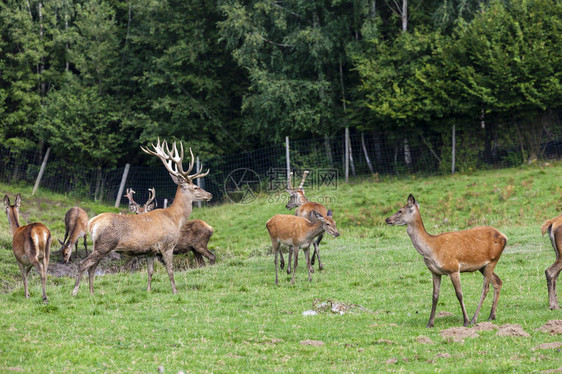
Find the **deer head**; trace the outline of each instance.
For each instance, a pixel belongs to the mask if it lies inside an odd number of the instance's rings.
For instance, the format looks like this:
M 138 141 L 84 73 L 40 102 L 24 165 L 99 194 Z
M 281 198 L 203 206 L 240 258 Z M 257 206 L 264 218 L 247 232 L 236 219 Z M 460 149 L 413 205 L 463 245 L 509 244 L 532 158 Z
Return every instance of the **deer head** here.
M 293 175 L 293 171 L 289 173 L 288 183 L 288 187 L 287 191 L 289 194 L 289 200 L 286 206 L 287 209 L 291 209 L 299 206 L 309 201 L 305 196 L 303 188 L 306 178 L 310 171 L 304 171 L 303 176 L 298 189 L 294 189 L 292 185 L 291 180 Z
M 310 222 L 314 223 L 318 221 L 322 222 L 323 229 L 327 232 L 334 237 L 338 237 L 340 235 L 336 227 L 336 223 L 332 217 L 332 211 L 329 209 L 326 218 L 319 213 L 315 211 L 311 211 L 309 214 L 308 219 Z
M 415 220 L 417 215 L 419 211 L 419 205 L 412 194 L 410 194 L 407 200 L 407 203 L 394 214 L 385 220 L 387 224 L 392 225 L 407 225 Z
M 187 172 L 183 168 L 184 150 L 182 142 L 180 140 L 180 151 L 179 153 L 175 141 L 171 150 L 165 140 L 161 143 L 158 137 L 157 145 L 151 144 L 153 151 L 147 148 L 141 147 L 144 152 L 160 158 L 173 180 L 180 188 L 183 195 L 193 201 L 208 201 L 212 199 L 212 194 L 204 190 L 192 182 L 196 179 L 204 177 L 209 174 L 210 170 L 202 174 L 203 166 L 194 174 L 189 174 L 192 170 L 195 162 L 195 158 L 190 147 L 191 160 Z

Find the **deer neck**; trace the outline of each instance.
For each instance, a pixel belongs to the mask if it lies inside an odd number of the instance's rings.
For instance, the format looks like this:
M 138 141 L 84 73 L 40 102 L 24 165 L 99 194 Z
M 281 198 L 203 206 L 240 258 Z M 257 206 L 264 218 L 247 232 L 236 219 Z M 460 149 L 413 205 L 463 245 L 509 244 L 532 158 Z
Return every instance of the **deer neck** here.
M 19 218 L 19 214 L 12 209 L 8 209 L 7 215 L 8 221 L 10 225 L 12 236 L 14 235 L 16 231 L 20 226 Z
M 324 231 L 323 227 L 323 223 L 321 221 L 317 220 L 317 221 L 309 223 L 309 230 L 307 234 L 307 239 L 310 240 L 314 238 Z
M 426 232 L 419 210 L 416 215 L 414 220 L 408 224 L 407 231 L 415 248 L 422 256 L 427 257 L 431 256 L 433 252 L 430 244 L 431 242 L 431 235 Z
M 188 220 L 191 214 L 192 210 L 192 205 L 193 201 L 192 197 L 188 194 L 182 192 L 181 189 L 182 187 L 178 185 L 175 197 L 172 203 L 168 209 L 174 218 L 175 222 L 178 222 L 178 227 L 182 227 L 184 223 Z

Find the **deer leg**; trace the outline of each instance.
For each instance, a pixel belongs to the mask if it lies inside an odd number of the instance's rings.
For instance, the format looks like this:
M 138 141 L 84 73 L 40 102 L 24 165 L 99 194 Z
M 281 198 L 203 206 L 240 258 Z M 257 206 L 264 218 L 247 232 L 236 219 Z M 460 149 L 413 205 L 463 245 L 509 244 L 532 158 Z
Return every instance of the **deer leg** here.
M 275 276 L 275 284 L 278 285 L 278 260 L 279 248 L 280 244 L 277 242 L 273 243 L 274 258 L 275 268 L 276 273 Z M 280 267 L 283 267 L 283 260 L 282 261 L 282 266 Z M 282 256 L 282 253 L 281 255 L 281 259 L 283 259 Z
M 170 281 L 172 289 L 173 294 L 177 294 L 177 291 L 174 279 L 173 270 L 173 247 L 175 246 L 171 246 L 168 250 L 162 253 L 162 258 L 164 262 Z
M 90 269 L 92 266 L 97 265 L 101 259 L 105 256 L 105 253 L 101 254 L 95 251 L 89 256 L 80 262 L 77 273 L 76 278 L 75 285 L 72 294 L 74 297 L 77 294 L 82 276 L 85 271 Z M 93 293 L 93 273 L 90 276 L 90 292 Z
M 84 248 L 85 246 L 86 257 L 88 257 L 87 241 L 87 235 L 84 235 Z
M 285 265 L 285 263 L 283 255 L 282 250 L 279 250 L 280 262 L 280 268 L 283 269 Z
M 76 241 L 75 244 L 75 248 L 74 253 L 75 251 L 75 256 L 76 258 L 80 258 L 78 252 L 78 241 Z M 69 258 L 69 261 L 71 261 L 71 258 Z
M 296 269 L 298 265 L 298 255 L 299 249 L 298 247 L 294 247 L 292 252 L 295 252 L 293 253 L 294 257 L 294 262 L 292 270 L 292 275 L 291 284 L 294 284 L 295 282 L 295 275 Z
M 494 273 L 493 272 L 491 280 L 494 291 L 494 296 L 491 311 L 488 320 L 495 320 L 496 318 L 496 311 L 499 299 L 500 293 L 501 288 L 503 283 L 499 277 Z
M 319 245 L 321 241 L 323 238 L 323 234 L 320 234 L 317 238 L 317 239 L 314 243 L 314 250 L 311 261 L 311 264 L 314 265 L 315 261 L 315 256 L 319 257 L 318 258 L 318 266 L 320 271 L 324 270 L 324 268 L 321 262 L 319 252 Z
M 44 303 L 48 303 L 48 301 L 46 293 L 46 287 L 47 269 L 44 263 L 42 264 L 38 261 L 35 265 L 40 275 L 42 287 L 42 293 L 43 301 Z
M 89 280 L 89 286 L 90 294 L 93 295 L 94 293 L 93 283 L 94 283 L 95 272 L 98 265 L 101 260 L 101 258 L 95 262 L 88 270 Z
M 18 261 L 18 266 L 19 266 L 22 277 L 22 282 L 23 280 L 25 298 L 29 298 L 28 284 L 27 279 L 27 275 L 31 267 L 26 267 L 23 265 Z
M 557 292 L 556 287 L 557 279 L 562 269 L 562 260 L 559 259 L 548 268 L 545 271 L 547 282 L 549 302 L 549 307 L 551 310 L 560 309 L 558 302 L 557 297 Z
M 200 262 L 204 267 L 205 263 L 202 256 L 204 256 L 210 260 L 211 264 L 215 264 L 216 256 L 204 246 L 202 245 L 198 245 L 195 249 L 194 254 L 198 254 L 198 263 L 200 260 Z
M 460 277 L 460 272 L 450 273 L 449 275 L 453 284 L 457 298 L 459 301 L 463 315 L 463 326 L 468 326 L 469 322 L 468 317 L 463 300 L 462 290 L 461 286 Z
M 493 270 L 496 264 L 490 264 L 479 271 L 483 274 L 483 287 L 480 300 L 474 315 L 470 322 L 471 325 L 476 323 L 480 310 L 489 290 L 489 286 L 490 282 L 493 277 Z M 494 286 L 494 295 L 496 292 Z
M 432 272 L 433 280 L 433 286 L 432 303 L 432 307 L 429 320 L 427 326 L 428 328 L 432 328 L 434 325 L 434 319 L 439 296 L 441 281 L 441 275 Z
M 287 274 L 291 274 L 292 273 L 291 268 L 292 270 L 292 259 L 294 248 L 293 246 L 289 246 L 288 257 Z
M 311 269 L 313 273 L 313 271 L 310 259 L 310 247 L 308 247 L 304 249 L 304 250 L 306 257 L 307 263 L 308 277 L 308 281 L 310 282 L 312 281 L 311 274 Z
M 150 292 L 151 290 L 151 283 L 152 277 L 154 270 L 154 256 L 146 255 L 147 264 L 148 282 L 147 291 Z

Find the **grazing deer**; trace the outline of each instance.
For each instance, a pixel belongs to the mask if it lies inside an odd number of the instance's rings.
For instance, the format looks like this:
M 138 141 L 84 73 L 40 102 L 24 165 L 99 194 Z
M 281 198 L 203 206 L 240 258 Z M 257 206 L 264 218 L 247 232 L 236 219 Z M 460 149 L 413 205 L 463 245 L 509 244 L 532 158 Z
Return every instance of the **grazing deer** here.
M 154 201 L 155 199 L 155 189 L 153 188 L 149 189 L 149 198 L 146 203 L 142 206 L 134 201 L 133 196 L 135 192 L 132 188 L 128 188 L 124 196 L 128 198 L 129 202 L 129 210 L 137 214 L 144 213 L 148 212 L 155 209 L 156 205 Z
M 275 256 L 276 278 L 275 283 L 278 284 L 278 254 L 280 254 L 281 260 L 281 268 L 284 268 L 284 259 L 280 249 L 281 244 L 289 246 L 289 254 L 294 252 L 294 264 L 292 270 L 292 277 L 291 284 L 295 283 L 295 271 L 298 264 L 298 252 L 299 248 L 303 248 L 306 256 L 309 282 L 311 281 L 311 267 L 309 252 L 309 248 L 315 238 L 321 233 L 326 231 L 335 237 L 339 236 L 335 221 L 330 217 L 325 217 L 315 211 L 310 211 L 308 219 L 302 217 L 287 215 L 276 215 L 267 221 L 266 225 L 272 242 L 273 250 Z
M 478 270 L 484 275 L 484 282 L 480 301 L 470 324 L 475 323 L 491 282 L 494 289 L 494 297 L 489 320 L 496 319 L 496 310 L 502 285 L 502 281 L 494 272 L 495 267 L 507 243 L 507 237 L 496 229 L 489 226 L 483 226 L 470 229 L 433 235 L 428 234 L 425 230 L 415 198 L 410 194 L 406 204 L 393 215 L 386 219 L 386 223 L 390 225 L 407 225 L 407 231 L 416 250 L 423 256 L 425 264 L 431 272 L 433 277 L 433 300 L 431 312 L 427 327 L 433 327 L 436 308 L 438 300 L 442 275 L 448 275 L 452 282 L 462 310 L 464 326 L 468 326 L 469 322 L 466 310 L 463 301 L 460 278 L 460 272 L 472 272 Z
M 295 215 L 300 217 L 307 218 L 312 210 L 321 214 L 322 216 L 327 217 L 329 212 L 331 217 L 331 211 L 321 204 L 316 202 L 310 202 L 306 197 L 303 188 L 306 178 L 310 171 L 304 171 L 303 176 L 298 189 L 293 188 L 291 181 L 293 174 L 292 172 L 289 173 L 288 184 L 289 201 L 287 202 L 286 207 L 289 210 L 296 207 Z M 315 257 L 318 257 L 318 266 L 321 271 L 324 269 L 320 259 L 319 250 L 319 245 L 323 237 L 323 232 L 321 232 L 313 243 L 314 249 L 311 261 L 312 266 L 315 262 Z M 290 275 L 291 269 L 291 252 L 289 252 L 289 258 L 287 271 Z M 313 267 L 311 272 L 314 272 Z
M 21 195 L 17 194 L 15 200 L 15 204 L 11 206 L 9 198 L 6 194 L 3 201 L 5 209 L 12 233 L 13 239 L 12 244 L 12 248 L 21 272 L 24 287 L 25 297 L 29 299 L 27 276 L 30 270 L 33 265 L 38 271 L 41 278 L 43 302 L 48 303 L 46 292 L 46 282 L 50 251 L 51 242 L 52 238 L 49 230 L 43 223 L 32 223 L 24 226 L 20 226 L 19 217 L 19 209 L 21 205 Z
M 87 241 L 87 234 L 88 216 L 85 210 L 79 207 L 73 207 L 66 212 L 65 217 L 65 233 L 63 241 L 58 240 L 61 246 L 59 250 L 61 252 L 64 262 L 68 263 L 71 257 L 73 244 L 75 248 L 78 257 L 78 241 L 82 236 L 84 239 L 84 245 L 86 253 L 86 257 L 88 256 Z
M 163 163 L 175 183 L 178 185 L 173 203 L 167 208 L 154 210 L 143 214 L 133 215 L 126 215 L 111 213 L 103 213 L 89 220 L 88 229 L 94 244 L 93 253 L 80 263 L 73 292 L 74 297 L 77 293 L 82 275 L 88 269 L 90 291 L 93 295 L 93 281 L 96 268 L 101 259 L 114 250 L 129 255 L 147 255 L 148 269 L 148 288 L 149 292 L 152 277 L 154 256 L 161 254 L 169 277 L 173 294 L 177 293 L 173 273 L 173 250 L 177 243 L 180 234 L 180 230 L 191 214 L 193 201 L 209 201 L 213 195 L 202 189 L 192 182 L 196 179 L 206 176 L 209 172 L 202 173 L 202 166 L 194 175 L 189 175 L 193 168 L 195 159 L 190 148 L 191 159 L 188 170 L 184 171 L 182 163 L 184 156 L 183 145 L 180 141 L 181 152 L 178 152 L 175 141 L 171 150 L 165 140 L 161 143 L 159 138 L 157 145 L 152 145 L 153 150 L 140 147 L 144 152 L 158 157 Z
M 543 235 L 548 232 L 556 257 L 555 262 L 549 267 L 545 271 L 547 283 L 549 302 L 549 308 L 552 310 L 559 309 L 559 303 L 558 305 L 556 286 L 557 279 L 562 269 L 562 260 L 560 250 L 562 243 L 562 216 L 561 216 L 548 220 L 540 227 Z

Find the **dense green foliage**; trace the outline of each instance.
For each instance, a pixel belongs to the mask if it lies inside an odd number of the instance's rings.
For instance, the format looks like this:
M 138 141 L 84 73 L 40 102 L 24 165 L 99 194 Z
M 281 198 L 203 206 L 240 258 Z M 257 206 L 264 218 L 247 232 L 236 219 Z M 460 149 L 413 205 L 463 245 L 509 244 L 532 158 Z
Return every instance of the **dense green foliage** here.
M 25 299 L 10 245 L 7 219 L 0 217 L 0 305 L 0 371 L 45 372 L 156 372 L 161 365 L 167 373 L 188 372 L 369 372 L 392 371 L 423 372 L 536 372 L 560 367 L 560 352 L 555 348 L 539 348 L 540 344 L 560 341 L 560 337 L 537 330 L 551 319 L 561 319 L 560 311 L 549 311 L 544 270 L 555 259 L 549 239 L 540 235 L 540 223 L 560 213 L 562 164 L 557 164 L 424 179 L 407 177 L 349 184 L 334 191 L 317 193 L 332 195 L 330 202 L 341 236 L 337 238 L 326 237 L 321 248 L 326 271 L 313 273 L 313 283 L 307 284 L 301 254 L 295 286 L 290 286 L 288 276 L 282 276 L 278 288 L 274 284 L 274 266 L 264 222 L 274 214 L 287 212 L 282 201 L 271 202 L 267 195 L 248 205 L 229 204 L 194 210 L 192 217 L 204 219 L 216 228 L 209 247 L 217 254 L 217 265 L 175 272 L 179 294 L 173 296 L 165 269 L 157 264 L 151 292 L 146 292 L 146 270 L 100 275 L 95 278 L 95 296 L 89 296 L 86 277 L 76 298 L 71 296 L 74 278 L 49 276 L 47 291 L 51 303 L 41 303 L 38 274 L 32 269 L 30 283 L 31 299 Z M 451 283 L 444 278 L 437 311 L 452 314 L 436 317 L 434 329 L 425 328 L 431 305 L 431 276 L 403 228 L 386 226 L 383 220 L 404 203 L 409 192 L 416 195 L 427 230 L 432 233 L 492 223 L 508 236 L 508 245 L 495 270 L 504 282 L 495 325 L 519 324 L 531 337 L 498 336 L 495 331 L 479 331 L 479 336 L 455 343 L 441 336 L 441 330 L 462 325 L 462 315 Z M 78 203 L 92 215 L 115 209 L 83 201 L 75 201 L 43 191 L 31 198 L 31 188 L 2 185 L 1 190 L 10 193 L 23 192 L 22 212 L 23 222 L 44 221 L 56 237 L 64 235 L 63 216 L 67 208 Z M 483 281 L 479 272 L 462 274 L 463 295 L 469 315 L 475 311 Z M 356 309 L 342 315 L 328 312 L 306 317 L 302 313 L 313 308 L 315 300 L 361 305 L 368 311 Z M 485 321 L 491 304 L 489 293 L 479 319 Z M 317 347 L 300 344 L 306 340 L 320 340 L 325 344 Z M 53 253 L 51 265 L 55 267 L 58 257 Z
M 340 130 L 350 126 L 353 132 L 370 132 L 391 144 L 403 143 L 407 138 L 431 133 L 437 158 L 443 157 L 452 124 L 473 138 L 462 145 L 474 153 L 484 151 L 486 163 L 500 159 L 494 147 L 500 137 L 522 151 L 521 160 L 538 158 L 541 135 L 553 125 L 562 101 L 561 64 L 562 4 L 557 0 L 495 1 L 468 0 L 458 1 L 297 0 L 274 2 L 267 0 L 198 1 L 6 0 L 0 4 L 0 143 L 14 150 L 51 148 L 59 160 L 74 160 L 78 155 L 86 167 L 110 167 L 128 162 L 141 163 L 138 146 L 160 137 L 186 140 L 203 159 L 278 142 L 288 135 L 292 138 L 341 136 Z

